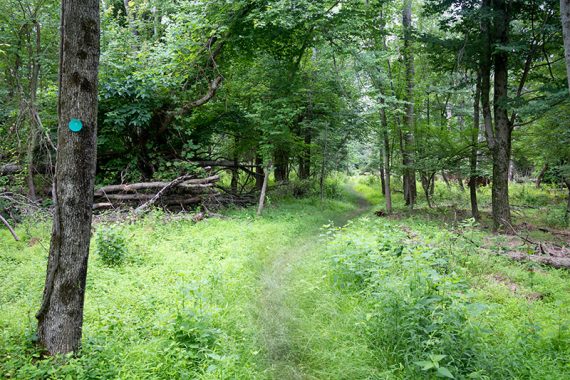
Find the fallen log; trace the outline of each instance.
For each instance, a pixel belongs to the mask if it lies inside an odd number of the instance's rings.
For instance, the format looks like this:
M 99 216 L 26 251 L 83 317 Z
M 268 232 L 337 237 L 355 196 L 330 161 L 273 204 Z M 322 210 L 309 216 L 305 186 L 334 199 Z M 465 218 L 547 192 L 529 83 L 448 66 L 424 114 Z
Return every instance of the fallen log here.
M 199 195 L 195 197 L 187 198 L 179 197 L 171 198 L 167 198 L 161 199 L 158 203 L 164 206 L 180 206 L 195 205 L 199 203 L 203 200 Z M 93 210 L 110 209 L 115 208 L 118 206 L 110 202 L 102 202 L 93 204 Z
M 146 183 L 123 184 L 105 186 L 96 190 L 94 195 L 97 197 L 110 193 L 121 192 L 135 192 L 140 190 L 157 189 L 161 189 L 168 186 L 172 182 L 144 182 Z M 217 175 L 204 178 L 190 178 L 186 177 L 184 181 L 176 185 L 176 186 L 189 189 L 198 188 L 211 187 L 221 178 Z
M 22 171 L 22 166 L 17 164 L 16 164 L 11 163 L 0 166 L 0 176 L 2 176 L 14 174 L 18 173 Z
M 189 176 L 182 176 L 175 179 L 162 188 L 159 192 L 146 202 L 140 206 L 135 209 L 135 213 L 141 213 L 145 211 L 154 204 L 167 192 L 171 189 L 179 185 L 180 184 L 189 180 Z
M 570 257 L 560 257 L 537 255 L 532 255 L 526 254 L 519 252 L 510 252 L 505 255 L 513 260 L 520 261 L 530 261 L 560 269 L 570 269 Z

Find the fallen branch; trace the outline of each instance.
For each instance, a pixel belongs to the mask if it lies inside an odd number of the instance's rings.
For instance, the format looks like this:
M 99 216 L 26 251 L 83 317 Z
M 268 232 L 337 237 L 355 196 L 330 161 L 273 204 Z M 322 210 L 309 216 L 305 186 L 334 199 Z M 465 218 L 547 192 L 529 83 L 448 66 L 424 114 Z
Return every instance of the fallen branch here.
M 10 232 L 16 241 L 17 241 L 21 240 L 19 238 L 13 229 L 4 217 L 3 218 L 1 214 L 0 216 L 0 221 L 2 221 L 4 225 L 8 228 Z
M 530 261 L 542 264 L 551 266 L 555 268 L 562 269 L 570 269 L 570 257 L 559 257 L 536 255 L 530 255 L 519 252 L 510 252 L 504 255 L 510 258 L 517 261 Z
M 192 177 L 186 175 L 177 178 L 165 186 L 155 195 L 152 198 L 142 205 L 135 209 L 135 213 L 141 213 L 148 209 L 151 206 L 156 203 L 157 200 L 170 189 L 188 180 Z
M 123 184 L 106 186 L 96 190 L 94 195 L 97 197 L 104 196 L 108 193 L 121 192 L 135 192 L 139 190 L 152 189 L 162 189 L 172 184 L 172 182 L 147 182 L 145 183 Z M 195 188 L 211 187 L 221 178 L 216 175 L 204 178 L 191 178 L 187 175 L 179 178 L 187 178 L 175 186 L 177 186 L 190 189 Z

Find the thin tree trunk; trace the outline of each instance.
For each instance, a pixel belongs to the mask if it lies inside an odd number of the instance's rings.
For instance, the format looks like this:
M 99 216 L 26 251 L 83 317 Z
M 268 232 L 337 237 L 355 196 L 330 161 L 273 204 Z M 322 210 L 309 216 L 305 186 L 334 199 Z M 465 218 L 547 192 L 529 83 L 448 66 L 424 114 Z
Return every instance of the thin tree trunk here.
M 568 85 L 570 91 L 570 0 L 560 0 L 560 9 L 562 24 L 564 40 L 564 45 L 566 65 Z
M 324 184 L 326 172 L 327 153 L 328 137 L 328 125 L 329 124 L 325 125 L 324 138 L 323 151 L 323 155 L 321 169 L 319 184 L 320 188 L 320 200 L 323 201 L 324 197 Z M 347 167 L 347 173 L 348 171 L 348 165 Z
M 478 142 L 480 118 L 480 106 L 481 78 L 479 73 L 477 73 L 477 78 L 473 106 L 473 127 L 471 135 L 470 169 L 470 174 L 469 185 L 470 193 L 471 211 L 472 217 L 476 220 L 480 220 L 480 214 L 478 209 L 477 192 L 477 186 L 476 182 L 477 170 L 478 146 Z
M 448 189 L 451 189 L 451 185 L 448 178 L 447 177 L 444 170 L 442 170 L 441 173 L 443 179 Z
M 386 212 L 391 214 L 392 210 L 391 187 L 391 183 L 390 152 L 390 143 L 388 129 L 388 124 L 386 115 L 384 107 L 382 107 L 380 111 L 381 113 L 381 121 L 383 141 L 383 146 L 382 153 L 383 157 L 384 181 L 384 192 L 386 207 Z M 381 98 L 381 105 L 383 106 L 385 102 L 383 98 Z
M 75 352 L 80 348 L 83 322 L 83 312 L 91 229 L 96 153 L 97 101 L 100 27 L 98 0 L 63 0 L 61 7 L 61 29 L 58 111 L 59 120 L 57 161 L 54 188 L 55 208 L 50 250 L 42 304 L 37 314 L 39 344 L 52 354 Z M 83 125 L 81 132 L 71 132 L 67 125 L 71 119 L 79 119 Z
M 27 175 L 28 193 L 31 200 L 35 202 L 37 198 L 34 180 L 34 173 L 35 169 L 34 164 L 34 153 L 37 146 L 37 142 L 38 132 L 36 131 L 36 127 L 32 118 L 30 121 L 30 132 L 27 151 L 26 157 L 27 165 Z
M 564 181 L 568 189 L 567 206 L 565 216 L 565 222 L 567 226 L 569 224 L 570 216 L 570 178 L 566 177 Z
M 413 209 L 417 195 L 415 171 L 414 167 L 414 151 L 415 147 L 414 134 L 414 57 L 412 51 L 412 35 L 411 14 L 412 0 L 404 0 L 404 7 L 402 16 L 404 31 L 404 48 L 403 52 L 406 71 L 406 113 L 405 118 L 404 143 L 403 160 L 404 168 L 406 203 L 409 207 Z
M 424 191 L 425 198 L 429 208 L 433 208 L 432 207 L 430 196 L 430 192 L 431 178 L 428 173 L 424 172 L 420 172 L 420 176 L 422 187 Z
M 235 146 L 234 145 L 233 160 L 233 164 L 234 164 L 231 170 L 231 180 L 230 187 L 231 191 L 234 195 L 238 193 L 239 177 L 239 160 L 237 152 L 237 146 L 238 144 L 237 137 L 234 142 Z
M 547 170 L 548 170 L 548 164 L 546 163 L 541 170 L 541 171 L 538 176 L 535 183 L 536 187 L 536 188 L 540 188 L 545 175 Z
M 257 213 L 258 217 L 262 213 L 264 206 L 266 194 L 267 187 L 268 183 L 268 179 L 271 173 L 273 167 L 271 161 L 269 161 L 267 168 L 266 168 L 262 186 L 261 191 L 258 208 Z
M 255 175 L 256 180 L 255 182 L 256 190 L 261 191 L 262 189 L 263 184 L 265 175 L 264 172 L 262 164 L 262 160 L 260 156 L 256 154 L 255 161 L 255 169 L 256 177 Z

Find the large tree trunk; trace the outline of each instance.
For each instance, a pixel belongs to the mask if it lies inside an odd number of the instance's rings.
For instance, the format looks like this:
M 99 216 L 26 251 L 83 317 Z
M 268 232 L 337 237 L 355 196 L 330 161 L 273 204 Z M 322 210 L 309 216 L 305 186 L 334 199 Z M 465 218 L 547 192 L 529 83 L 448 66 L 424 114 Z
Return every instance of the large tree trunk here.
M 406 199 L 406 203 L 410 208 L 414 207 L 415 201 L 417 194 L 415 169 L 413 168 L 414 164 L 414 151 L 415 147 L 414 134 L 414 59 L 412 51 L 412 37 L 411 12 L 412 0 L 405 0 L 403 12 L 404 42 L 404 48 L 403 52 L 406 71 L 406 109 L 404 135 L 403 163 L 404 165 L 404 192 Z
M 469 186 L 470 192 L 471 212 L 472 216 L 475 220 L 480 220 L 480 214 L 478 209 L 476 175 L 477 177 L 478 142 L 480 118 L 480 107 L 479 107 L 481 87 L 481 78 L 479 72 L 477 76 L 474 100 L 473 105 L 473 128 L 471 134 L 470 170 Z
M 58 146 L 54 187 L 55 208 L 50 250 L 42 304 L 37 314 L 39 343 L 51 354 L 66 353 L 79 350 L 81 342 L 85 288 L 90 241 L 96 153 L 97 101 L 100 27 L 99 20 L 99 0 L 63 0 L 61 7 L 61 34 L 58 113 L 59 117 Z M 73 132 L 67 127 L 72 118 L 82 121 L 83 127 L 80 132 Z
M 568 85 L 570 91 L 570 0 L 560 0 L 560 9 L 564 39 L 564 45 L 566 64 Z

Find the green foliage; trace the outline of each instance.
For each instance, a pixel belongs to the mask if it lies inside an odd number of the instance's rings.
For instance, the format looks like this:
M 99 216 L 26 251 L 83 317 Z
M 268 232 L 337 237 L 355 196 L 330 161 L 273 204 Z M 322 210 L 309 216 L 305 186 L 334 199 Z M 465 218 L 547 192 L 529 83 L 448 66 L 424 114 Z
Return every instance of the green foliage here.
M 485 253 L 440 224 L 428 221 L 423 217 L 417 215 L 414 219 L 394 220 L 364 218 L 344 228 L 327 227 L 330 249 L 327 256 L 331 266 L 330 276 L 332 283 L 347 297 L 358 297 L 365 306 L 362 312 L 362 325 L 366 332 L 369 349 L 373 352 L 378 370 L 387 378 L 421 378 L 425 375 L 452 378 L 565 378 L 569 376 L 565 360 L 559 361 L 570 351 L 570 336 L 567 331 L 570 320 L 562 315 L 570 306 L 570 300 L 564 293 L 567 283 L 568 274 L 542 268 L 540 281 L 533 276 L 534 270 L 490 255 L 492 251 Z M 479 241 L 491 238 L 479 232 L 477 226 L 468 220 L 456 227 L 471 240 Z M 548 301 L 532 301 L 531 294 L 542 292 L 549 287 L 555 287 L 557 291 L 549 292 Z M 516 294 L 509 293 L 514 285 L 503 278 L 511 278 L 516 284 Z
M 108 266 L 118 266 L 124 263 L 127 256 L 127 247 L 126 240 L 122 233 L 118 229 L 117 227 L 109 226 L 103 226 L 98 229 L 95 237 L 96 249 L 96 253 L 104 264 Z
M 36 324 L 33 314 L 38 306 L 45 279 L 37 273 L 45 273 L 46 251 L 49 242 L 49 223 L 30 223 L 16 229 L 23 242 L 14 242 L 7 230 L 0 228 L 0 337 L 0 371 L 2 377 L 21 379 L 68 378 L 77 379 L 139 378 L 167 379 L 182 378 L 264 378 L 264 366 L 256 315 L 261 287 L 258 276 L 273 256 L 275 246 L 286 247 L 317 233 L 320 225 L 353 208 L 350 204 L 339 200 L 321 201 L 312 199 L 284 200 L 267 208 L 263 218 L 256 218 L 254 209 L 227 211 L 224 219 L 215 218 L 196 223 L 189 217 L 158 212 L 149 213 L 146 218 L 133 223 L 110 227 L 129 255 L 124 257 L 135 264 L 107 267 L 97 252 L 98 242 L 95 236 L 88 279 L 84 324 L 84 338 L 80 355 L 66 359 L 63 365 L 61 358 L 44 358 L 31 340 Z

